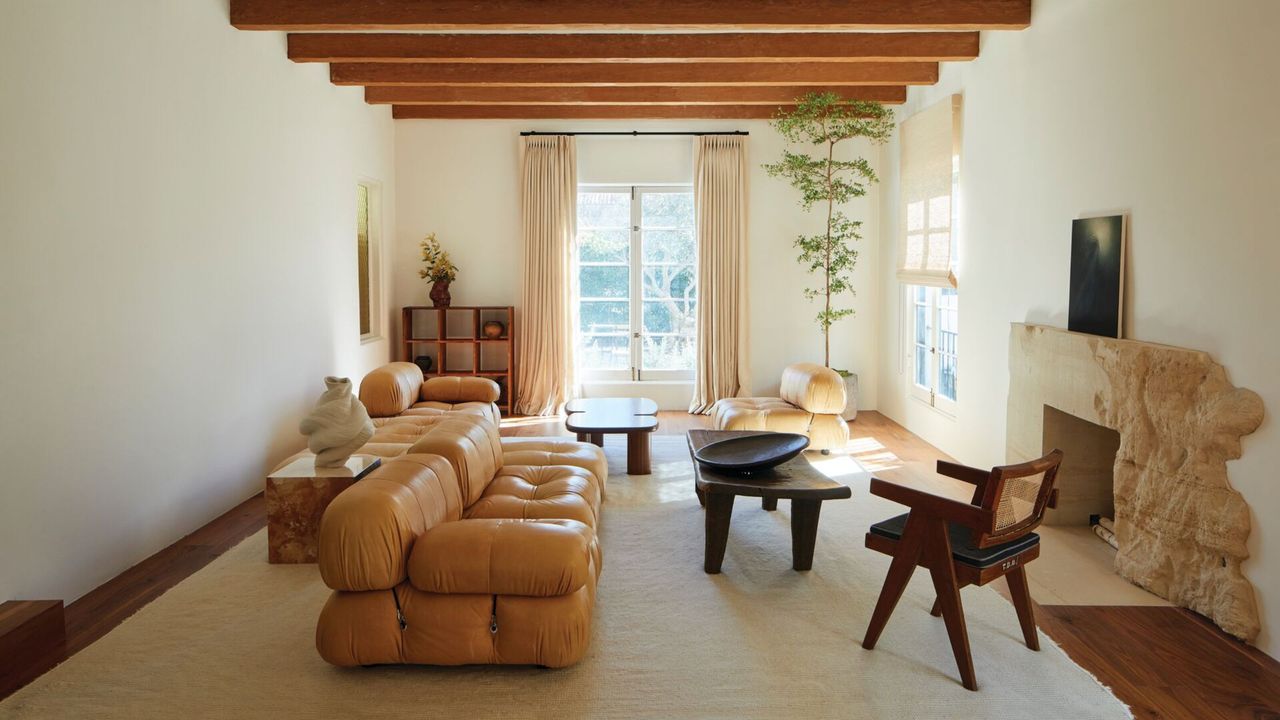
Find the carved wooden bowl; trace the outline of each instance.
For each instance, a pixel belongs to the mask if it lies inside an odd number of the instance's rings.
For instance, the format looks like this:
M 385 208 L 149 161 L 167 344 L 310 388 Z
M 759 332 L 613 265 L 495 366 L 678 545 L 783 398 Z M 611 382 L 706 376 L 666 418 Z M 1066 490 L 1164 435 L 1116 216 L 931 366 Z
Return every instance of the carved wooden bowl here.
M 695 459 L 704 467 L 723 472 L 742 473 L 751 473 L 774 467 L 799 455 L 810 444 L 807 436 L 791 433 L 764 433 L 728 439 L 708 444 L 696 452 Z

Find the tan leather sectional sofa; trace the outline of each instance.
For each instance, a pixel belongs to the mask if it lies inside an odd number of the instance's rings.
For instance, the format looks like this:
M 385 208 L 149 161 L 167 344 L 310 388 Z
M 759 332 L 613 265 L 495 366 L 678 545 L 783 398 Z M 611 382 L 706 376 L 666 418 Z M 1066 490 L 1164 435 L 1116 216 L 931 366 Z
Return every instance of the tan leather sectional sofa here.
M 501 420 L 496 402 L 500 388 L 492 380 L 480 377 L 438 377 L 425 380 L 421 370 L 413 363 L 393 362 L 372 371 L 360 383 L 359 396 L 369 412 L 375 427 L 374 436 L 356 452 L 388 458 L 402 455 L 438 421 L 455 413 L 469 414 L 489 418 L 495 425 Z M 505 465 L 573 465 L 585 468 L 603 479 L 608 472 L 602 450 L 594 446 L 558 437 L 503 437 L 501 441 Z
M 846 392 L 843 378 L 836 372 L 824 366 L 811 363 L 796 363 L 786 367 L 782 374 L 779 397 L 730 398 L 717 401 L 711 409 L 712 426 L 721 430 L 751 430 L 800 433 L 809 436 L 811 449 L 826 451 L 844 448 L 849 438 L 848 424 L 841 416 L 846 404 Z
M 482 663 L 527 664 L 560 667 L 576 663 L 586 652 L 601 556 L 596 534 L 608 468 L 601 448 L 560 438 L 501 438 L 489 408 L 497 392 L 478 383 L 428 386 L 411 363 L 394 363 L 371 373 L 360 394 L 379 428 L 368 447 L 387 458 L 379 468 L 335 498 L 324 514 L 319 536 L 319 566 L 323 580 L 333 591 L 318 620 L 316 641 L 324 660 L 340 666 L 407 663 L 452 665 Z

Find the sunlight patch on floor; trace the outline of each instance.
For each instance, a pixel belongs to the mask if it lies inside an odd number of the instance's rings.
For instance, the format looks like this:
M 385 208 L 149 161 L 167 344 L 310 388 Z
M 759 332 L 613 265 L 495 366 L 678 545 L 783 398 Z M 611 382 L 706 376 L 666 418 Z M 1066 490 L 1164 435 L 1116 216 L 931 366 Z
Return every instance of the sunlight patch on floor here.
M 811 466 L 827 477 L 832 479 L 847 478 L 852 475 L 867 474 L 867 469 L 859 460 L 850 455 L 842 454 L 821 455 L 811 452 L 806 454 L 808 460 Z
M 901 466 L 903 462 L 898 456 L 886 448 L 884 444 L 873 437 L 867 437 L 852 438 L 846 446 L 846 452 L 855 458 L 860 465 L 868 471 L 873 472 L 893 469 Z

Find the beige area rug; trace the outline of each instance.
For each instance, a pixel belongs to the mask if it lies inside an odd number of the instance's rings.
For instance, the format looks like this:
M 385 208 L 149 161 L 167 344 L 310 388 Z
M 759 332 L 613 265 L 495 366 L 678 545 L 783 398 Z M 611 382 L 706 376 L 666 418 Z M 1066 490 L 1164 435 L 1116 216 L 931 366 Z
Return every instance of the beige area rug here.
M 563 670 L 511 667 L 338 669 L 321 662 L 313 647 L 314 622 L 328 593 L 314 566 L 268 566 L 264 532 L 258 533 L 148 606 L 93 645 L 0 705 L 0 718 L 534 718 L 1034 718 L 1048 720 L 1130 717 L 1124 705 L 1044 637 L 1039 654 L 1024 647 L 1013 607 L 990 589 L 970 588 L 963 595 L 980 688 L 975 694 L 960 687 L 943 622 L 927 614 L 933 599 L 926 572 L 918 572 L 874 652 L 859 645 L 887 567 L 887 559 L 862 547 L 867 525 L 896 513 L 898 507 L 867 495 L 867 477 L 849 458 L 812 458 L 854 487 L 854 499 L 824 503 L 813 571 L 804 574 L 790 570 L 789 507 L 768 514 L 748 498 L 738 499 L 722 575 L 710 577 L 702 572 L 703 516 L 692 491 L 692 469 L 681 437 L 654 437 L 655 475 L 634 478 L 622 474 L 623 445 L 608 443 L 614 469 L 603 519 L 604 560 L 591 649 L 582 664 Z

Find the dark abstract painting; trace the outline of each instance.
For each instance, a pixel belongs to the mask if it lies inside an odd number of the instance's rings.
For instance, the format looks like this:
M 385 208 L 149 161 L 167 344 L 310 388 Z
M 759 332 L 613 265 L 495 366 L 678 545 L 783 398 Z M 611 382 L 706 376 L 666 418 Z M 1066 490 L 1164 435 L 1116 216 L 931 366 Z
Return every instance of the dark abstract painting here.
M 1121 336 L 1126 225 L 1125 215 L 1073 220 L 1068 327 L 1070 331 L 1117 338 Z

